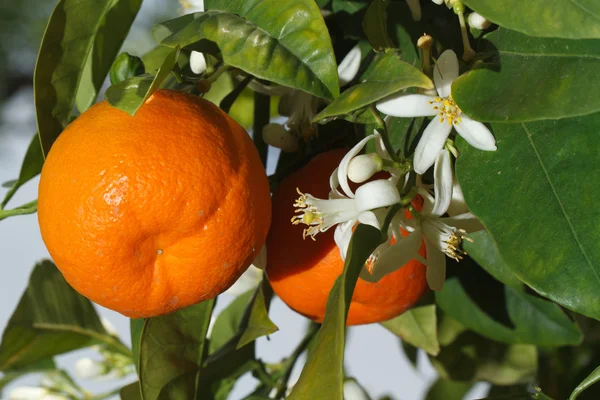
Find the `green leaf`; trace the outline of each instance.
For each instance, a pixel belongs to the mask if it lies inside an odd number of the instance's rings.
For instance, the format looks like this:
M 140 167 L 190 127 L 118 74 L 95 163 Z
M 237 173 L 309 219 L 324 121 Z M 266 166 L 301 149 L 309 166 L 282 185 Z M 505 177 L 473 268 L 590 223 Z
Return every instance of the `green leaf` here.
M 0 348 L 0 370 L 5 371 L 40 362 L 56 355 L 91 345 L 99 342 L 124 355 L 130 355 L 130 350 L 114 337 L 105 331 L 91 302 L 72 289 L 52 262 L 46 260 L 36 265 L 32 273 L 28 287 L 21 298 L 4 331 Z
M 142 397 L 140 389 L 140 385 L 139 380 L 125 386 L 121 389 L 119 393 L 121 400 L 142 400 Z
M 141 392 L 144 400 L 165 399 L 195 399 L 198 393 L 197 382 L 198 374 L 204 359 L 206 336 L 215 300 L 209 300 L 198 304 L 178 310 L 170 314 L 146 319 L 141 335 L 139 365 L 139 373 Z
M 336 62 L 328 30 L 318 7 L 313 0 L 296 0 L 282 2 L 278 0 L 234 0 L 228 1 L 206 0 L 205 5 L 208 12 L 194 14 L 191 22 L 164 40 L 162 44 L 172 46 L 179 45 L 184 47 L 202 40 L 216 43 L 221 52 L 224 63 L 241 69 L 259 78 L 305 91 L 319 97 L 333 99 L 339 95 L 339 85 Z M 164 28 L 169 29 L 169 25 L 177 25 L 177 19 L 162 24 Z
M 462 400 L 473 385 L 471 382 L 463 382 L 444 379 L 437 379 L 429 388 L 425 397 L 425 400 Z
M 113 0 L 112 8 L 107 13 L 104 21 L 97 32 L 95 38 L 90 55 L 85 65 L 83 74 L 78 87 L 76 99 L 76 104 L 79 111 L 83 112 L 95 102 L 100 90 L 119 51 L 142 4 L 142 0 Z
M 322 398 L 337 400 L 343 400 L 343 360 L 345 341 L 345 324 L 350 303 L 359 273 L 368 258 L 381 241 L 381 231 L 369 225 L 359 224 L 354 231 L 348 250 L 343 272 L 336 280 L 329 294 L 326 309 L 324 320 L 313 347 L 309 354 L 305 365 L 300 376 L 289 397 L 290 400 L 313 398 L 318 395 Z
M 440 349 L 437 337 L 437 326 L 436 309 L 435 305 L 427 305 L 410 309 L 396 318 L 380 323 L 388 330 L 412 345 L 423 349 L 428 353 L 432 355 L 437 355 Z
M 213 354 L 217 350 L 222 347 L 237 334 L 242 320 L 252 298 L 254 293 L 251 290 L 239 296 L 220 313 L 216 319 L 211 333 L 209 347 L 209 354 Z
M 434 87 L 432 81 L 417 68 L 401 60 L 399 55 L 394 52 L 389 52 L 379 58 L 374 65 L 364 77 L 365 81 L 346 90 L 335 100 L 317 115 L 313 120 L 317 121 L 321 119 L 333 117 L 346 114 L 364 107 L 406 88 L 415 87 L 430 89 Z
M 461 110 L 477 121 L 498 122 L 520 122 L 560 118 L 584 115 L 600 111 L 600 97 L 595 94 L 600 88 L 600 40 L 585 40 L 575 41 L 559 39 L 532 38 L 519 33 L 502 28 L 485 36 L 488 41 L 489 52 L 495 56 L 496 64 L 486 64 L 459 77 L 452 85 L 452 94 Z
M 168 77 L 176 63 L 180 51 L 177 46 L 167 55 L 155 76 L 147 74 L 133 77 L 112 86 L 107 89 L 105 95 L 107 100 L 111 105 L 124 111 L 133 116 L 146 100 L 159 88 L 161 83 Z
M 595 0 L 530 0 L 526 1 L 518 0 L 505 0 L 501 1 L 485 0 L 462 0 L 466 5 L 496 24 L 525 33 L 531 36 L 552 37 L 557 37 L 573 39 L 600 38 L 600 4 Z
M 37 199 L 32 201 L 12 209 L 6 210 L 0 210 L 0 220 L 13 216 L 20 215 L 31 214 L 37 212 Z
M 13 368 L 3 371 L 3 375 L 0 379 L 0 396 L 2 396 L 2 392 L 5 386 L 9 384 L 13 381 L 25 375 L 32 373 L 36 373 L 54 370 L 56 369 L 56 365 L 52 358 L 46 358 L 38 361 L 34 363 L 29 364 L 19 368 Z
M 111 66 L 109 76 L 111 84 L 115 85 L 134 76 L 143 74 L 145 71 L 144 63 L 139 57 L 133 56 L 123 51 L 115 60 Z
M 4 208 L 19 188 L 34 177 L 38 175 L 41 171 L 44 160 L 39 139 L 37 132 L 33 137 L 31 141 L 24 157 L 18 179 L 13 181 L 0 206 L 0 210 Z
M 468 146 L 460 137 L 457 142 L 462 156 L 457 160 L 456 169 L 468 206 L 481 221 L 495 241 L 503 260 L 519 279 L 544 296 L 572 310 L 593 318 L 600 319 L 600 304 L 597 300 L 597 294 L 600 290 L 600 227 L 600 209 L 597 204 L 600 176 L 600 160 L 597 153 L 600 137 L 597 132 L 600 121 L 600 112 L 586 117 L 518 124 L 492 124 L 499 148 L 496 152 L 483 152 Z
M 584 391 L 589 387 L 600 380 L 600 367 L 598 367 L 575 388 L 569 398 L 569 400 L 574 400 Z
M 370 43 L 375 51 L 383 51 L 387 49 L 394 48 L 394 44 L 388 35 L 387 28 L 387 19 L 386 10 L 389 3 L 387 0 L 373 0 L 367 10 L 362 25 L 363 29 Z
M 397 151 L 400 156 L 404 158 L 408 158 L 413 154 L 418 142 L 417 139 L 426 125 L 424 124 L 425 118 L 406 118 L 388 117 L 386 119 L 388 126 L 388 135 L 393 148 Z
M 241 336 L 238 342 L 237 347 L 238 349 L 260 337 L 268 335 L 277 332 L 278 328 L 270 319 L 268 315 L 268 305 L 270 302 L 273 292 L 266 279 L 263 279 L 262 283 L 256 290 L 253 298 L 250 304 L 249 315 L 247 324 L 241 332 Z
M 136 319 L 130 319 L 130 331 L 132 346 L 133 361 L 135 366 L 136 372 L 139 372 L 139 360 L 141 337 L 145 321 L 145 318 L 140 318 Z
M 48 153 L 52 144 L 69 122 L 85 66 L 94 46 L 98 46 L 93 56 L 92 73 L 94 83 L 98 82 L 103 72 L 105 77 L 112 62 L 111 51 L 117 52 L 120 44 L 116 42 L 120 34 L 123 38 L 129 28 L 125 20 L 133 20 L 136 11 L 131 13 L 124 13 L 124 11 L 139 8 L 140 0 L 100 0 L 96 1 L 76 0 L 60 0 L 52 13 L 42 40 L 34 76 L 34 94 L 39 134 L 44 154 Z M 116 26 L 116 22 L 126 25 Z

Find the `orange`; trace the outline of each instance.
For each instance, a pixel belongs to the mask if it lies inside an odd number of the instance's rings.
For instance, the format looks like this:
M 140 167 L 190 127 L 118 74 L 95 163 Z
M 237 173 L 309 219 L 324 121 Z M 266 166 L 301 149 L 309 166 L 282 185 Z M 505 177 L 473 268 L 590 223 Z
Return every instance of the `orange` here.
M 42 170 L 39 188 L 38 218 L 43 239 L 53 259 L 67 281 L 80 293 L 99 304 L 133 318 L 157 316 L 214 297 L 232 285 L 251 263 L 263 245 L 270 225 L 271 211 L 269 184 L 256 148 L 245 130 L 216 106 L 195 96 L 170 90 L 161 90 L 154 93 L 133 117 L 103 102 L 93 106 L 68 126 L 53 145 Z
M 275 293 L 292 309 L 317 322 L 323 322 L 327 298 L 336 278 L 342 273 L 344 264 L 333 238 L 334 228 L 316 236 L 316 241 L 302 238 L 303 226 L 290 224 L 294 211 L 293 203 L 298 196 L 296 188 L 320 198 L 327 198 L 329 191 L 329 176 L 337 166 L 346 152 L 345 150 L 334 150 L 316 156 L 302 169 L 284 179 L 273 197 L 273 215 L 271 228 L 267 240 L 267 262 L 266 273 Z M 398 270 L 386 276 L 376 283 L 372 283 L 359 279 L 353 295 L 348 314 L 347 325 L 367 324 L 384 321 L 399 315 L 412 306 L 428 290 L 425 265 L 413 260 Z M 424 255 L 424 245 L 419 252 Z

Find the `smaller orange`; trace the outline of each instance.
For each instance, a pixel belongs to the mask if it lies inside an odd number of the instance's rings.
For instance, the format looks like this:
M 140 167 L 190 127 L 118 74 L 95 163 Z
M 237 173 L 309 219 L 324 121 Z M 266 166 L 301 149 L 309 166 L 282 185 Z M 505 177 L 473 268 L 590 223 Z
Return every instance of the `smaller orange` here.
M 327 298 L 336 278 L 342 273 L 344 264 L 333 238 L 334 228 L 316 236 L 316 241 L 302 239 L 303 226 L 293 225 L 289 222 L 294 215 L 294 201 L 298 196 L 296 188 L 320 198 L 327 198 L 329 191 L 329 177 L 347 151 L 339 149 L 317 155 L 302 169 L 286 177 L 273 197 L 273 213 L 271 229 L 267 238 L 267 262 L 266 273 L 275 293 L 291 308 L 314 321 L 323 322 Z M 380 322 L 398 316 L 412 306 L 428 289 L 426 278 L 426 267 L 418 261 L 413 260 L 401 268 L 386 276 L 376 283 L 372 283 L 359 279 L 356 286 L 349 309 L 347 325 L 356 325 Z M 424 244 L 419 253 L 425 255 Z
M 169 90 L 159 90 L 152 95 L 133 117 L 103 102 L 94 105 L 66 128 L 53 145 L 44 164 L 39 185 L 38 218 L 43 239 L 53 259 L 67 281 L 80 293 L 99 304 L 133 318 L 157 316 L 212 298 L 229 288 L 248 267 L 263 245 L 269 228 L 271 213 L 269 184 L 257 150 L 245 130 L 218 107 L 196 96 Z

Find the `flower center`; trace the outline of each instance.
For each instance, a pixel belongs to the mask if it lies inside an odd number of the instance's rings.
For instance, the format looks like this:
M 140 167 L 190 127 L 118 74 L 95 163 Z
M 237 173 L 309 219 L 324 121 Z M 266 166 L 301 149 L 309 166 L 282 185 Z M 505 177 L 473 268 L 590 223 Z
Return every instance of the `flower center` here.
M 304 195 L 297 187 L 297 191 L 300 196 L 294 203 L 295 213 L 303 213 L 300 215 L 294 215 L 290 221 L 294 225 L 304 224 L 309 226 L 303 230 L 303 240 L 309 235 L 314 241 L 316 235 L 320 232 L 324 221 L 322 217 L 317 213 L 315 207 L 307 203 L 307 197 L 305 193 Z
M 443 123 L 445 118 L 449 125 L 456 124 L 462 121 L 460 116 L 462 112 L 453 99 L 451 95 L 445 98 L 440 97 L 436 97 L 433 101 L 428 101 L 433 107 L 433 109 L 439 112 L 440 119 L 440 123 Z
M 462 260 L 467 253 L 460 247 L 464 239 L 469 242 L 473 242 L 473 240 L 467 237 L 467 232 L 462 229 L 458 229 L 453 231 L 449 238 L 445 242 L 447 246 L 444 252 L 449 257 L 457 261 Z

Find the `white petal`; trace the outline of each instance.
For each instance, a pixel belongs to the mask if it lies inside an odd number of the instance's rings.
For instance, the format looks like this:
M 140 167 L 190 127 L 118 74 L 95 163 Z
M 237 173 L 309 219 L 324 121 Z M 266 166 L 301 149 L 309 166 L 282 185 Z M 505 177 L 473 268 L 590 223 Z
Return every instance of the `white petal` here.
M 339 167 L 334 170 L 330 176 L 330 186 L 331 190 L 329 194 L 329 199 L 344 199 L 349 198 L 344 194 L 338 189 L 340 185 L 339 183 L 338 176 Z
M 451 201 L 452 196 L 453 184 L 452 164 L 450 154 L 447 150 L 443 149 L 439 153 L 434 165 L 434 181 L 435 199 L 432 211 L 431 212 L 431 216 L 439 217 L 445 213 Z
M 9 395 L 9 400 L 36 400 L 41 398 L 45 394 L 49 393 L 47 389 L 39 387 L 21 386 L 22 387 L 17 387 L 12 390 Z
M 278 148 L 285 152 L 292 152 L 297 150 L 298 146 L 298 138 L 289 131 L 282 125 L 274 123 L 269 123 L 263 127 L 262 134 L 264 142 L 271 146 Z
M 433 0 L 431 1 L 438 5 L 440 5 L 444 3 L 444 0 Z
M 435 201 L 433 196 L 429 193 L 429 191 L 422 187 L 418 187 L 417 192 L 423 199 L 424 200 L 421 212 L 422 215 L 427 216 L 431 215 L 432 209 L 433 211 L 433 206 Z
M 413 161 L 414 165 L 414 170 L 419 174 L 423 174 L 433 165 L 436 158 L 443 147 L 453 127 L 444 119 L 442 123 L 438 118 L 434 118 L 427 126 L 416 148 Z
M 434 81 L 436 89 L 440 97 L 448 97 L 451 93 L 451 84 L 459 75 L 459 66 L 457 57 L 455 52 L 451 50 L 445 50 L 439 57 L 434 67 Z
M 75 373 L 79 378 L 84 379 L 93 379 L 98 377 L 103 374 L 104 368 L 101 363 L 88 357 L 84 357 L 76 361 L 75 366 Z
M 471 233 L 483 230 L 484 228 L 480 221 L 470 212 L 461 214 L 450 217 L 440 219 L 444 224 L 455 227 L 459 229 L 463 229 L 469 233 Z
M 340 255 L 343 261 L 345 259 L 350 241 L 353 233 L 352 228 L 356 222 L 356 220 L 351 220 L 346 223 L 338 225 L 335 230 L 334 235 L 334 240 L 337 246 L 340 251 Z
M 346 380 L 343 385 L 343 396 L 344 400 L 369 400 L 369 397 L 365 393 L 363 389 L 353 380 Z
M 444 254 L 440 252 L 425 238 L 425 242 L 427 251 L 427 256 L 426 263 L 427 267 L 426 272 L 426 277 L 429 287 L 433 290 L 437 291 L 441 290 L 445 281 L 446 273 L 446 258 Z
M 190 60 L 189 61 L 190 67 L 193 73 L 198 74 L 204 73 L 207 67 L 205 56 L 201 53 L 196 51 L 192 51 L 190 56 Z
M 257 287 L 260 283 L 262 279 L 263 275 L 263 270 L 254 266 L 255 265 L 250 265 L 249 267 L 233 285 L 223 293 L 234 296 L 238 296 L 244 293 Z
M 398 94 L 381 101 L 376 104 L 376 108 L 380 111 L 388 115 L 396 117 L 411 117 L 432 116 L 438 113 L 433 107 L 435 106 L 429 102 L 434 101 L 435 97 L 421 94 Z
M 358 221 L 359 223 L 369 225 L 374 227 L 378 229 L 382 229 L 380 227 L 380 223 L 377 217 L 374 213 L 370 211 L 366 211 L 358 215 Z
M 338 71 L 340 86 L 344 86 L 354 79 L 359 69 L 361 62 L 361 58 L 362 56 L 360 46 L 356 44 L 344 58 L 338 67 Z
M 360 212 L 389 206 L 400 202 L 400 195 L 396 187 L 389 181 L 385 179 L 381 179 L 365 183 L 356 190 L 356 209 Z
M 455 124 L 455 129 L 470 145 L 478 149 L 488 151 L 493 151 L 497 150 L 495 139 L 493 135 L 485 125 L 472 119 L 464 114 L 461 114 L 461 121 L 457 124 Z
M 406 0 L 410 10 L 411 14 L 412 17 L 414 21 L 420 21 L 422 17 L 421 13 L 420 0 Z
M 377 282 L 385 276 L 399 269 L 405 265 L 411 260 L 417 256 L 422 243 L 422 232 L 418 229 L 407 236 L 402 238 L 385 250 L 380 253 L 373 266 L 372 273 L 361 273 L 361 278 L 369 282 Z
M 445 252 L 448 246 L 447 242 L 455 231 L 455 227 L 445 224 L 440 218 L 424 218 L 421 224 L 421 228 L 423 232 L 423 236 L 427 239 L 441 252 Z
M 373 134 L 366 137 L 359 142 L 345 155 L 341 161 L 337 170 L 337 179 L 341 187 L 348 197 L 354 198 L 354 194 L 350 188 L 348 182 L 347 174 L 348 172 L 348 165 L 352 158 L 353 158 L 365 147 L 366 143 L 376 137 L 377 135 Z
M 447 211 L 450 216 L 452 216 L 469 212 L 469 210 L 466 204 L 462 190 L 458 179 L 454 175 L 453 182 L 452 195 L 452 199 L 449 206 Z

